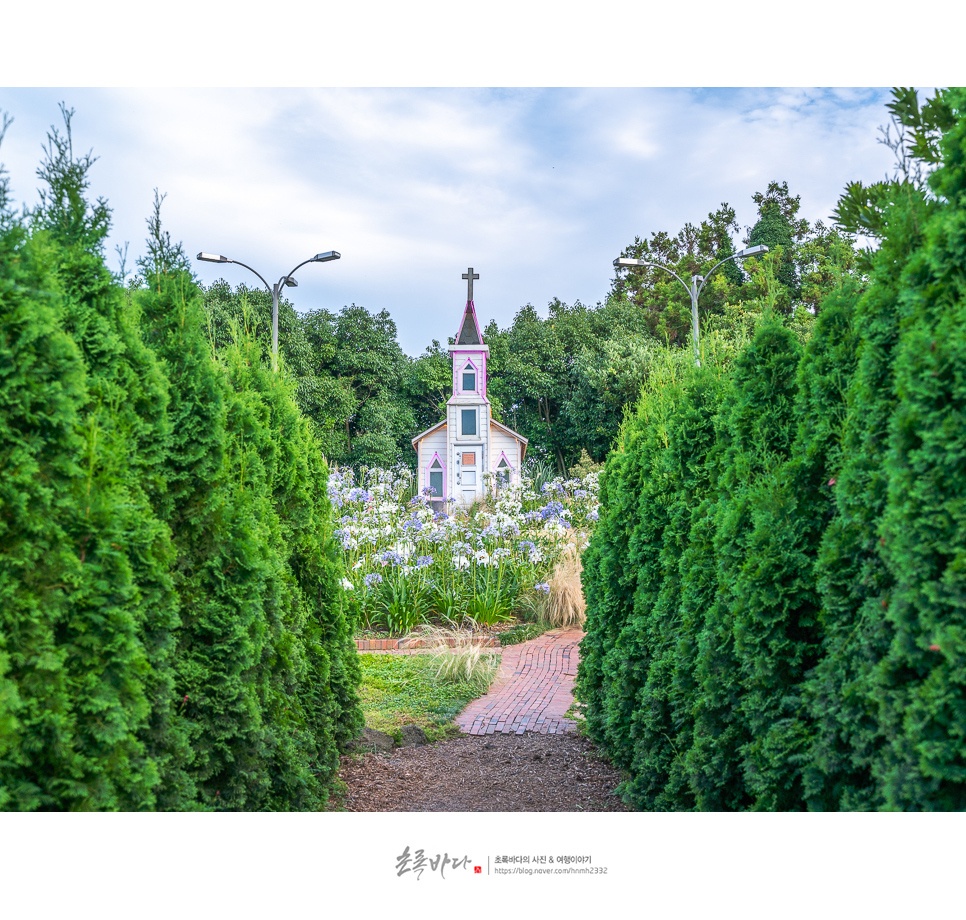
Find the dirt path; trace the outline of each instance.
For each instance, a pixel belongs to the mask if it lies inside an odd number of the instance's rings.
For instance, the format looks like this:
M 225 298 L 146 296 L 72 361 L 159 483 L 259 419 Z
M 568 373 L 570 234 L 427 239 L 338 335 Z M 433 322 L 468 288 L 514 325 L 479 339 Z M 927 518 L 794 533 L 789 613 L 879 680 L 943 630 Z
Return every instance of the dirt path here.
M 578 733 L 546 734 L 528 732 L 522 735 L 501 733 L 487 736 L 466 735 L 434 744 L 396 749 L 388 754 L 368 754 L 344 757 L 340 774 L 347 791 L 339 806 L 350 812 L 541 812 L 580 811 L 595 812 L 628 810 L 613 790 L 622 779 L 616 770 L 600 758 L 590 742 Z
M 590 741 L 574 730 L 577 723 L 563 717 L 573 702 L 573 684 L 579 658 L 580 630 L 554 630 L 526 643 L 504 649 L 501 669 L 489 693 L 469 705 L 456 721 L 465 735 L 435 744 L 398 748 L 387 754 L 368 754 L 343 757 L 340 776 L 347 790 L 335 807 L 362 812 L 465 812 L 628 811 L 614 791 L 622 778 L 618 771 L 600 757 Z

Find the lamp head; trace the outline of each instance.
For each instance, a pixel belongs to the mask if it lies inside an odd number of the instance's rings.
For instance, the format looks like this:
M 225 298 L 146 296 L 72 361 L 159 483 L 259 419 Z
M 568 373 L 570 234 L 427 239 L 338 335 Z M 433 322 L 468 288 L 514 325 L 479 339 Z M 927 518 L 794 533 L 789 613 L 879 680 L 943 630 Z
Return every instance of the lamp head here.
M 341 254 L 336 251 L 326 251 L 328 252 L 319 253 L 313 257 L 310 261 L 319 262 L 324 262 L 341 259 Z
M 769 252 L 768 246 L 764 245 L 758 245 L 740 251 L 735 255 L 739 258 L 744 258 L 761 253 Z
M 613 261 L 613 265 L 616 267 L 632 267 L 647 264 L 637 259 L 619 258 Z
M 290 287 L 297 287 L 298 285 L 297 280 L 290 276 L 286 276 L 284 280 L 284 285 Z
M 199 252 L 196 257 L 197 259 L 202 261 L 224 263 L 233 261 L 222 255 Z

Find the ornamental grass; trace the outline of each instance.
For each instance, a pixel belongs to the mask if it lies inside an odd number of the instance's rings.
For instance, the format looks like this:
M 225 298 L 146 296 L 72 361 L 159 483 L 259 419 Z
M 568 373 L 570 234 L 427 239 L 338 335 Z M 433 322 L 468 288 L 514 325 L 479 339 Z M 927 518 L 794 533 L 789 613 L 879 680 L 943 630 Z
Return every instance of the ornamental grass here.
M 481 637 L 474 632 L 475 623 L 469 621 L 470 629 L 457 630 L 425 625 L 420 632 L 428 642 L 429 653 L 437 680 L 446 683 L 465 683 L 481 694 L 486 692 L 498 672 L 499 666 L 498 656 L 485 651 Z
M 581 578 L 582 566 L 579 548 L 573 543 L 565 543 L 561 549 L 560 557 L 547 584 L 549 590 L 540 613 L 542 619 L 554 627 L 563 628 L 583 627 L 586 619 L 586 603 L 582 589 Z

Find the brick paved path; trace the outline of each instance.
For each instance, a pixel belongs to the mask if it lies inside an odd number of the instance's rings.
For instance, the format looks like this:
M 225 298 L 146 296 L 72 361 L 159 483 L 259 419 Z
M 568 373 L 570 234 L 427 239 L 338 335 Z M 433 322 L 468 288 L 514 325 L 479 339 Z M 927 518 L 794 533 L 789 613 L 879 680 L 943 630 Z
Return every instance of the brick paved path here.
M 527 642 L 503 648 L 500 672 L 487 694 L 471 703 L 455 721 L 462 731 L 474 735 L 500 733 L 521 735 L 525 732 L 556 734 L 573 730 L 575 722 L 563 717 L 573 703 L 573 687 L 579 659 L 578 645 L 584 634 L 580 629 L 556 629 Z

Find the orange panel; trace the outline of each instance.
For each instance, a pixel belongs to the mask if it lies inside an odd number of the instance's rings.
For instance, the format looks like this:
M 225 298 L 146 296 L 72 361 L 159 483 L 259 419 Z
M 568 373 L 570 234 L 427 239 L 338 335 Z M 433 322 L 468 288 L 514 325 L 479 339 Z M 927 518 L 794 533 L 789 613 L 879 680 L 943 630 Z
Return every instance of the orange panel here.
M 462 465 L 467 466 L 475 466 L 476 464 L 475 451 L 470 453 L 463 453 L 462 458 Z

